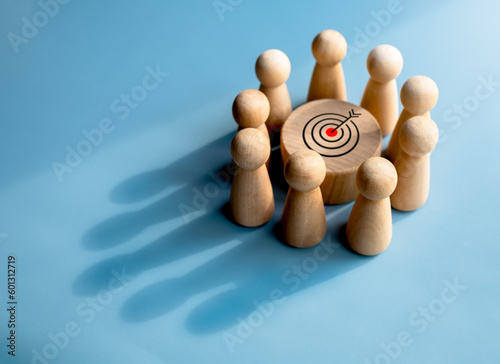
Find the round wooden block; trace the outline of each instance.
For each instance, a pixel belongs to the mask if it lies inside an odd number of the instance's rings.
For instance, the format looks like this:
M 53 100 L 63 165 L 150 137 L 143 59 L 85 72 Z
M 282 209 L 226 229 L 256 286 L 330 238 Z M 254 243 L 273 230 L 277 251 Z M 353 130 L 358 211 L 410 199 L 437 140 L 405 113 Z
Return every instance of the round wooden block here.
M 382 134 L 376 119 L 366 110 L 356 105 L 336 99 L 322 99 L 306 103 L 293 111 L 286 121 L 281 131 L 281 151 L 283 163 L 296 151 L 302 149 L 312 149 L 321 155 L 325 162 L 327 170 L 326 178 L 321 186 L 322 193 L 325 204 L 340 204 L 354 200 L 358 193 L 356 185 L 356 173 L 359 166 L 368 159 L 375 156 L 380 156 L 382 144 Z

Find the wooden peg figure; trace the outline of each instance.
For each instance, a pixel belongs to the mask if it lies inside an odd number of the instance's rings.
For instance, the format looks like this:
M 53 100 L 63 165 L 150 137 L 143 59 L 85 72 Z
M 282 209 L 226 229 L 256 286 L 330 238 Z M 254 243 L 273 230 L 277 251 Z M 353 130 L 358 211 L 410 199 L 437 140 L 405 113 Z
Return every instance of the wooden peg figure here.
M 266 125 L 269 130 L 273 132 L 279 131 L 281 127 L 292 111 L 292 106 L 290 97 L 286 82 L 290 76 L 291 68 L 291 64 L 286 54 L 279 50 L 275 49 L 264 51 L 258 58 L 255 67 L 257 77 L 261 83 L 259 90 L 267 96 L 270 104 L 270 115 L 266 121 Z
M 274 200 L 272 187 L 268 172 L 265 163 L 269 156 L 271 150 L 269 140 L 263 132 L 253 128 L 247 128 L 238 132 L 233 139 L 231 145 L 231 154 L 236 165 L 236 170 L 230 193 L 230 207 L 233 218 L 238 223 L 244 226 L 253 227 L 261 225 L 269 221 L 273 215 L 274 211 Z
M 437 103 L 439 93 L 438 88 L 433 80 L 425 76 L 414 76 L 405 82 L 400 92 L 401 102 L 404 108 L 400 115 L 391 137 L 387 150 L 387 158 L 394 163 L 400 151 L 399 136 L 399 132 L 403 124 L 410 118 L 416 116 L 425 116 L 430 118 L 430 111 Z
M 232 110 L 233 117 L 239 127 L 238 131 L 245 128 L 254 128 L 259 130 L 265 134 L 269 139 L 269 134 L 265 124 L 270 112 L 270 105 L 266 96 L 261 92 L 257 90 L 249 89 L 238 94 L 233 103 Z
M 349 217 L 346 229 L 347 239 L 352 249 L 358 253 L 364 255 L 375 255 L 381 253 L 389 246 L 392 236 L 392 223 L 391 206 L 389 197 L 396 187 L 398 177 L 396 170 L 391 162 L 383 158 L 377 157 L 373 157 L 362 163 L 357 172 L 356 177 L 356 183 L 359 193 Z
M 290 156 L 285 164 L 284 172 L 286 180 L 290 186 L 286 199 L 282 216 L 281 222 L 283 233 L 283 237 L 286 243 L 297 248 L 304 248 L 313 246 L 319 243 L 323 238 L 326 232 L 326 221 L 325 210 L 321 191 L 319 187 L 325 178 L 326 174 L 326 167 L 323 159 L 317 152 L 307 149 L 303 149 L 295 152 Z
M 420 116 L 409 118 L 400 129 L 399 138 L 401 149 L 396 160 L 395 165 L 398 175 L 398 181 L 396 189 L 390 198 L 392 207 L 402 211 L 412 211 L 417 209 L 425 203 L 429 195 L 430 179 L 430 153 L 437 144 L 439 137 L 439 132 L 435 122 L 426 117 Z
M 265 124 L 270 112 L 270 106 L 267 97 L 261 92 L 257 90 L 249 89 L 238 94 L 233 103 L 232 108 L 233 117 L 238 125 L 238 131 L 245 128 L 254 128 L 259 130 L 262 132 L 270 139 L 268 130 Z M 265 164 L 269 169 L 270 163 L 270 157 Z
M 346 90 L 344 74 L 341 62 L 344 58 L 347 52 L 347 44 L 345 39 L 339 32 L 332 30 L 325 30 L 318 34 L 313 41 L 312 46 L 312 51 L 313 55 L 316 60 L 316 64 L 312 76 L 307 101 L 311 101 L 326 98 L 331 98 L 346 101 Z
M 367 61 L 367 67 L 370 77 L 365 89 L 360 105 L 371 113 L 377 120 L 380 126 L 383 136 L 392 132 L 397 122 L 399 114 L 399 105 L 398 90 L 396 80 L 403 68 L 403 58 L 398 49 L 390 45 L 379 45 L 372 50 L 368 56 Z

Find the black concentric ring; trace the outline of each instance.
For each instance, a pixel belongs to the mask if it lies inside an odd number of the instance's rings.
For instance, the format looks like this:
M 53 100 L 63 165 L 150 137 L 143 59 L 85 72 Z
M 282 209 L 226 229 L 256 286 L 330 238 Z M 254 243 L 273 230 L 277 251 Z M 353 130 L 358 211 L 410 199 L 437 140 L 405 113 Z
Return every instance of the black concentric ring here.
M 353 120 L 346 120 L 349 116 L 333 113 L 324 113 L 316 116 L 310 119 L 305 125 L 303 129 L 303 140 L 305 144 L 309 149 L 314 150 L 324 157 L 339 157 L 347 154 L 353 150 L 358 144 L 360 136 L 359 130 Z M 333 140 L 329 140 L 324 137 L 323 131 L 328 125 L 340 129 L 340 136 Z M 306 131 L 311 123 L 315 121 L 316 120 L 310 132 L 311 137 L 315 145 L 310 146 L 306 138 Z M 348 150 L 340 154 L 335 154 L 335 150 L 343 148 L 350 143 L 353 144 Z M 319 135 L 322 140 L 318 140 L 315 135 L 315 131 L 318 126 L 320 128 Z M 325 150 L 332 151 L 332 154 L 324 151 Z M 316 150 L 320 148 L 324 150 L 322 151 Z M 329 123 L 323 124 L 326 121 L 330 121 Z M 352 143 L 353 138 L 357 139 Z M 342 143 L 341 146 L 337 144 Z M 314 148 L 315 146 L 319 148 Z

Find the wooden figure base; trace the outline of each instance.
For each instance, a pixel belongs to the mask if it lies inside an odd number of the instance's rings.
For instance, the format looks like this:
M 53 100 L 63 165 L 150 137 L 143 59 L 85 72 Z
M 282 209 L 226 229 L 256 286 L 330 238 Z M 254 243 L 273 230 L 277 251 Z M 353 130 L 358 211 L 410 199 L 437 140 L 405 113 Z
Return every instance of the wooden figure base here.
M 324 159 L 327 170 L 326 177 L 321 186 L 324 204 L 339 204 L 351 201 L 357 197 L 356 176 L 357 169 L 363 162 L 372 157 L 380 156 L 382 144 L 382 134 L 376 119 L 366 110 L 356 105 L 336 99 L 322 99 L 306 103 L 293 111 L 286 121 L 281 131 L 281 153 L 284 164 L 291 154 L 300 149 L 311 149 L 319 153 Z

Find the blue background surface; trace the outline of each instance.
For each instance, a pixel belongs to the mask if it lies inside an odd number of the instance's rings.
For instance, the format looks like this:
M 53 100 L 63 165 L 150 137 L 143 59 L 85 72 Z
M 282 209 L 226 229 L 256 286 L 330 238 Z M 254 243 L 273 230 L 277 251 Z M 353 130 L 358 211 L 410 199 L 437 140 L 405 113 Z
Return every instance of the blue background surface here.
M 221 17 L 211 1 L 132 1 L 68 2 L 15 51 L 8 34 L 22 35 L 23 17 L 31 21 L 42 8 L 36 1 L 0 1 L 0 242 L 0 307 L 6 307 L 7 256 L 17 256 L 17 357 L 6 355 L 7 311 L 0 310 L 1 363 L 305 363 L 497 363 L 500 357 L 500 300 L 498 220 L 499 134 L 498 112 L 500 72 L 498 1 L 401 1 L 388 19 L 389 1 L 325 1 L 307 2 L 234 0 Z M 349 101 L 359 103 L 368 76 L 364 62 L 369 51 L 378 44 L 391 44 L 401 49 L 405 64 L 397 86 L 418 73 L 435 79 L 441 94 L 432 116 L 440 128 L 440 141 L 433 153 L 431 194 L 426 205 L 412 214 L 393 211 L 394 229 L 390 248 L 377 257 L 358 257 L 343 246 L 341 236 L 353 203 L 327 207 L 328 234 L 318 248 L 299 250 L 284 246 L 274 235 L 287 191 L 275 187 L 276 208 L 274 218 L 262 228 L 247 229 L 230 224 L 222 211 L 229 198 L 229 186 L 213 191 L 213 174 L 230 161 L 229 142 L 236 128 L 230 110 L 233 99 L 241 90 L 259 87 L 253 68 L 256 57 L 267 48 L 279 48 L 289 55 L 293 68 L 288 84 L 294 107 L 304 103 L 314 62 L 309 47 L 315 35 L 323 29 L 336 29 L 344 35 L 352 51 L 343 63 Z M 58 178 L 52 163 L 65 163 L 68 147 L 75 149 L 86 139 L 82 131 L 96 129 L 103 118 L 110 119 L 112 131 L 68 172 Z M 114 101 L 141 84 L 150 67 L 169 74 L 128 112 L 112 110 Z M 192 206 L 195 201 L 201 205 L 193 215 L 182 216 L 179 206 Z M 489 91 L 480 85 L 490 78 L 494 81 Z M 125 272 L 122 285 L 115 277 Z M 59 338 L 59 348 L 54 345 L 51 337 Z M 60 333 L 69 327 L 72 337 Z M 282 298 L 269 305 L 277 293 Z M 39 352 L 46 360 L 33 359 Z

